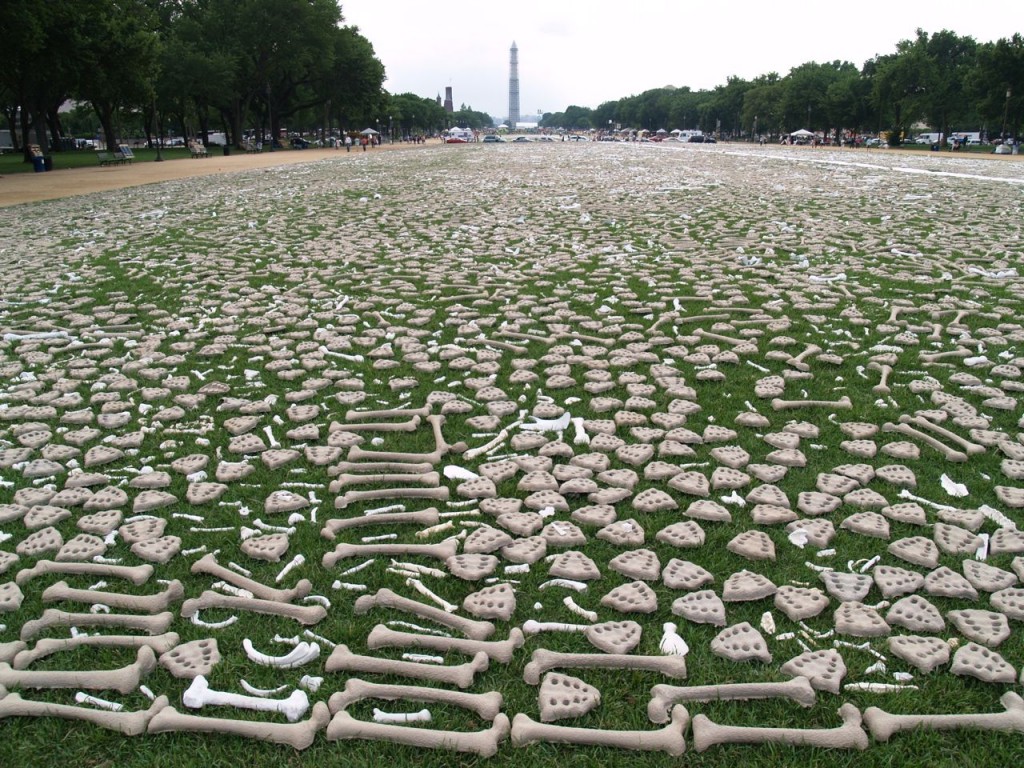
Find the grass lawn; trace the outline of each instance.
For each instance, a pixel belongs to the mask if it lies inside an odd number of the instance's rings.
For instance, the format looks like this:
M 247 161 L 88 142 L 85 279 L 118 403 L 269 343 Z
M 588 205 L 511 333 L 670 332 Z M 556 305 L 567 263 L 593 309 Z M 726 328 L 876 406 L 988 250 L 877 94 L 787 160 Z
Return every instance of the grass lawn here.
M 326 568 L 322 559 L 340 543 L 417 545 L 472 535 L 482 525 L 543 538 L 547 555 L 524 571 L 498 549 L 480 579 L 424 574 L 421 581 L 469 619 L 466 599 L 499 582 L 513 586 L 517 604 L 510 620 L 494 619 L 496 641 L 530 620 L 589 625 L 563 602 L 569 596 L 604 622 L 636 621 L 643 633 L 632 655 L 660 657 L 664 624 L 673 622 L 688 646 L 686 680 L 641 670 L 563 669 L 601 692 L 597 708 L 557 724 L 589 729 L 654 731 L 646 713 L 652 687 L 785 681 L 782 665 L 806 651 L 838 650 L 847 670 L 838 694 L 821 689 L 808 709 L 786 700 L 688 702 L 687 711 L 723 725 L 802 729 L 836 728 L 843 703 L 906 714 L 999 712 L 1002 694 L 1021 691 L 1024 642 L 1020 613 L 1002 618 L 992 590 L 963 584 L 984 535 L 997 541 L 997 511 L 1020 524 L 1024 519 L 996 488 L 1018 487 L 1023 349 L 1020 219 L 988 205 L 995 184 L 1018 193 L 1020 167 L 963 158 L 881 154 L 860 168 L 843 152 L 729 146 L 534 145 L 463 146 L 363 156 L 175 182 L 0 210 L 0 387 L 0 553 L 22 551 L 0 582 L 60 551 L 23 544 L 47 525 L 66 543 L 97 521 L 85 497 L 56 496 L 92 472 L 90 490 L 121 490 L 118 525 L 145 513 L 181 548 L 142 586 L 92 575 L 47 575 L 22 582 L 20 607 L 0 615 L 0 656 L 12 659 L 24 625 L 50 609 L 89 614 L 90 602 L 53 602 L 45 593 L 58 579 L 80 588 L 153 595 L 175 579 L 194 600 L 217 581 L 190 568 L 204 554 L 241 565 L 261 583 L 285 589 L 306 578 L 330 606 L 315 626 L 237 608 L 203 610 L 197 624 L 172 605 L 168 628 L 183 642 L 214 638 L 222 659 L 207 674 L 212 689 L 296 689 L 304 675 L 324 678 L 308 701 L 326 702 L 352 678 L 416 685 L 409 677 L 325 671 L 334 643 L 362 656 L 396 659 L 408 648 L 370 648 L 367 638 L 378 623 L 408 632 L 444 630 L 428 619 L 386 607 L 357 612 L 356 599 L 384 588 L 431 605 L 391 560 L 457 572 L 460 564 L 420 555 L 353 554 Z M 1007 767 L 1024 761 L 1024 735 L 967 730 L 902 732 L 861 752 L 775 744 L 715 746 L 699 754 L 687 727 L 685 757 L 594 747 L 503 742 L 492 759 L 368 740 L 329 741 L 322 731 L 304 752 L 234 736 L 167 733 L 132 737 L 56 717 L 0 719 L 0 766 L 380 765 L 597 766 L 909 766 Z M 836 624 L 841 598 L 801 622 L 788 619 L 771 596 L 725 602 L 727 627 L 749 624 L 771 656 L 735 661 L 716 651 L 722 626 L 688 620 L 672 607 L 692 591 L 665 584 L 660 571 L 674 559 L 695 563 L 714 577 L 702 587 L 721 597 L 744 569 L 782 586 L 826 590 L 820 571 L 870 575 L 876 563 L 929 578 L 916 589 L 942 625 L 911 630 L 871 579 L 859 601 L 890 621 L 886 633 L 864 635 Z M 444 416 L 444 439 L 484 453 L 449 453 L 432 470 L 456 466 L 494 479 L 488 492 L 442 473 L 447 500 L 344 497 L 348 490 L 409 488 L 399 479 L 360 482 L 345 461 L 351 449 L 429 455 L 436 439 L 426 422 L 407 431 L 351 430 L 351 423 L 394 421 L 358 412 L 427 406 Z M 531 634 L 508 664 L 492 661 L 467 690 L 502 694 L 504 713 L 540 719 L 539 688 L 523 680 L 534 650 L 599 653 L 581 632 Z M 1014 682 L 988 683 L 942 664 L 927 673 L 890 651 L 887 636 L 939 637 L 953 654 L 981 635 L 1013 670 Z M 491 724 L 469 710 L 408 700 L 366 700 L 348 707 L 353 718 L 430 708 L 433 729 L 480 732 Z M 412 511 L 434 505 L 451 528 L 371 524 L 324 538 L 325 520 L 358 517 L 393 503 Z M 135 649 L 85 647 L 37 660 L 33 670 L 113 669 L 134 661 Z M 296 670 L 262 666 L 246 657 L 243 641 L 272 656 L 290 651 L 288 639 L 320 642 L 321 657 Z M 579 591 L 549 582 L 552 561 L 567 550 L 585 554 L 600 572 Z M 188 684 L 159 665 L 142 682 L 180 711 Z M 288 549 L 275 563 L 247 554 L 262 525 L 280 527 Z M 33 690 L 0 665 L 0 679 L 27 699 L 73 705 L 76 688 Z M 964 609 L 983 609 L 1010 631 L 1002 643 L 954 622 Z M 888 547 L 913 536 L 939 544 L 933 566 L 910 563 Z M 123 526 L 98 551 L 125 566 L 145 562 Z M 930 440 L 898 431 L 899 418 L 917 414 L 955 436 L 917 428 L 966 460 L 947 460 Z M 239 462 L 250 474 L 224 482 L 216 501 L 196 501 L 189 490 Z M 984 563 L 1016 581 L 1024 548 L 993 548 Z M 817 514 L 803 495 L 829 487 L 826 475 L 860 479 L 830 495 L 835 508 Z M 138 478 L 161 472 L 165 505 L 141 511 Z M 284 717 L 209 706 L 193 714 L 280 724 Z M 639 580 L 653 603 L 616 606 L 606 596 Z M 146 694 L 92 691 L 133 711 L 151 706 Z M 686 520 L 702 533 L 687 545 L 657 534 Z M 797 546 L 788 522 L 826 532 L 828 541 Z M 582 424 L 537 431 L 519 427 L 565 413 Z M 488 496 L 519 502 L 521 516 L 486 513 Z M 771 557 L 738 552 L 737 537 L 761 536 Z M 656 557 L 655 573 L 637 577 L 622 555 Z M 303 497 L 294 514 L 266 506 L 282 490 Z M 906 492 L 920 499 L 919 520 L 899 515 Z M 671 502 L 653 510 L 636 500 L 656 490 Z M 70 627 L 58 624 L 28 639 L 68 637 Z M 691 505 L 704 498 L 722 510 L 714 521 Z M 781 409 L 773 398 L 835 404 Z M 908 687 L 880 694 L 856 687 L 866 682 Z M 298 553 L 305 561 L 278 582 L 281 567 Z M 575 490 L 564 482 L 575 472 L 595 485 Z M 241 448 L 243 433 L 262 441 L 261 448 Z M 471 658 L 450 651 L 447 666 Z M 94 152 L 66 156 L 93 163 Z

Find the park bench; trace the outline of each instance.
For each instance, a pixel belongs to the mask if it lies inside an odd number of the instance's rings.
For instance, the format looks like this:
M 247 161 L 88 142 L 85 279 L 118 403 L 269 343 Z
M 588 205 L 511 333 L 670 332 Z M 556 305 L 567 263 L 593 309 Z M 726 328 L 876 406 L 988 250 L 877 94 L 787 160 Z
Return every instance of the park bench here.
M 100 166 L 117 165 L 121 164 L 125 161 L 119 155 L 119 153 L 113 153 L 102 151 L 96 153 Z
M 193 141 L 189 143 L 189 148 L 192 158 L 197 158 L 208 157 L 209 155 L 207 148 L 200 142 Z
M 126 162 L 130 165 L 135 158 L 135 157 L 131 148 L 126 145 L 119 145 L 118 152 L 122 158 L 122 162 Z

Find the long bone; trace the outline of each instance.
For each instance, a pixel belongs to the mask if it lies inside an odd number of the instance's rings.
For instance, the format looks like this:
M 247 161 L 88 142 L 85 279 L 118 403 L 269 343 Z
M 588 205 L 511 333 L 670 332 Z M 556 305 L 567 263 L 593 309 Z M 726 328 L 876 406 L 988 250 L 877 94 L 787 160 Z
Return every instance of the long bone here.
M 438 510 L 433 507 L 412 512 L 386 513 L 371 515 L 356 516 L 347 518 L 335 518 L 326 520 L 320 534 L 327 539 L 334 540 L 338 532 L 352 528 L 375 525 L 416 524 L 426 526 L 436 525 L 440 520 Z
M 465 451 L 464 458 L 468 460 L 474 459 L 496 448 L 509 439 L 509 428 L 504 428 L 493 439 L 482 445 Z
M 836 401 L 812 400 L 785 400 L 778 398 L 774 398 L 771 402 L 771 406 L 775 411 L 805 408 L 853 409 L 852 403 L 848 396 L 844 396 Z
M 218 564 L 215 555 L 211 553 L 206 555 L 194 562 L 190 571 L 195 574 L 203 573 L 223 580 L 241 589 L 247 590 L 259 599 L 287 603 L 295 599 L 307 596 L 312 588 L 311 582 L 305 578 L 298 581 L 294 587 L 284 590 L 265 585 Z
M 67 626 L 114 627 L 145 631 L 152 635 L 162 634 L 167 631 L 174 618 L 173 613 L 167 612 L 151 615 L 88 613 L 70 613 L 54 609 L 46 609 L 38 619 L 28 621 L 23 624 L 20 635 L 21 640 L 28 641 L 44 630 L 56 626 Z
M 672 756 L 681 756 L 685 751 L 684 733 L 689 722 L 689 715 L 685 707 L 678 705 L 672 708 L 671 719 L 666 727 L 652 731 L 620 731 L 561 726 L 537 722 L 522 713 L 516 715 L 512 723 L 511 741 L 516 746 L 524 746 L 538 742 L 564 744 L 611 747 L 620 749 L 664 752 Z
M 696 750 L 701 753 L 715 744 L 758 744 L 773 743 L 834 749 L 852 749 L 865 750 L 869 745 L 868 737 L 861 725 L 861 713 L 853 704 L 845 703 L 838 709 L 844 725 L 829 729 L 805 729 L 728 726 L 715 723 L 701 713 L 693 718 L 693 743 Z
M 872 387 L 872 392 L 876 394 L 887 395 L 891 393 L 891 389 L 888 384 L 888 377 L 892 374 L 893 370 L 892 366 L 875 362 L 870 362 L 867 366 L 869 369 L 879 371 L 881 375 L 880 383 Z
M 476 673 L 488 670 L 489 660 L 486 654 L 482 652 L 477 653 L 470 662 L 458 665 L 440 666 L 354 654 L 343 644 L 337 644 L 325 664 L 325 671 L 330 672 L 343 671 L 347 672 L 372 673 L 410 677 L 416 679 L 449 684 L 463 689 L 472 686 Z
M 144 645 L 149 646 L 158 656 L 179 645 L 180 637 L 175 631 L 161 634 L 149 636 L 143 635 L 96 635 L 82 634 L 68 638 L 42 638 L 37 641 L 33 648 L 24 650 L 15 655 L 11 663 L 12 667 L 17 670 L 27 669 L 34 662 L 55 653 L 74 649 L 82 646 L 138 648 Z
M 368 410 L 363 411 L 357 410 L 348 410 L 345 415 L 345 420 L 349 422 L 358 422 L 362 420 L 411 417 L 415 417 L 424 418 L 430 415 L 432 411 L 432 406 L 428 404 L 420 408 L 414 409 L 390 409 Z
M 114 712 L 84 707 L 23 699 L 18 693 L 12 692 L 0 698 L 0 720 L 12 717 L 52 717 L 85 722 L 129 736 L 136 736 L 145 733 L 149 722 L 155 715 L 169 705 L 168 697 L 162 695 L 156 698 L 147 710 Z
M 358 598 L 353 605 L 353 612 L 358 615 L 366 614 L 373 607 L 384 607 L 404 611 L 461 632 L 469 638 L 476 640 L 487 640 L 495 631 L 494 624 L 484 621 L 473 620 L 451 614 L 429 605 L 401 596 L 386 588 L 382 588 L 372 595 L 365 595 Z
M 309 708 L 309 701 L 306 692 L 297 688 L 285 699 L 272 699 L 213 690 L 204 676 L 198 674 L 182 695 L 183 704 L 192 709 L 200 709 L 206 706 L 230 706 L 242 709 L 283 714 L 290 724 L 300 720 Z
M 525 354 L 527 350 L 521 346 L 486 338 L 469 338 L 459 341 L 462 343 L 473 346 L 486 346 L 511 352 L 515 355 Z
M 39 560 L 34 566 L 20 570 L 17 574 L 15 580 L 18 585 L 22 586 L 32 579 L 38 576 L 54 574 L 71 575 L 85 575 L 95 577 L 125 579 L 138 586 L 144 584 L 152 575 L 155 569 L 149 563 L 137 566 L 124 566 L 83 562 L 60 562 L 48 560 Z
M 398 422 L 380 422 L 358 423 L 347 422 L 343 423 L 334 423 L 338 426 L 334 431 L 357 432 L 366 431 L 389 432 L 413 432 L 419 427 L 421 420 L 418 415 L 414 415 L 409 420 Z
M 668 719 L 668 712 L 675 703 L 686 701 L 695 701 L 699 702 L 735 700 L 756 700 L 774 698 L 786 698 L 794 701 L 804 707 L 812 707 L 816 701 L 816 693 L 806 677 L 799 676 L 785 682 L 767 683 L 747 683 L 681 687 L 661 684 L 652 687 L 647 709 L 649 720 L 654 723 L 665 723 Z
M 422 474 L 398 473 L 362 474 L 343 473 L 337 476 L 329 485 L 329 492 L 337 493 L 347 486 L 376 484 L 409 483 L 432 487 L 438 487 L 440 480 L 440 475 L 436 471 Z
M 1004 708 L 1004 712 L 976 714 L 902 715 L 888 713 L 877 707 L 870 707 L 865 710 L 863 718 L 873 738 L 881 742 L 887 742 L 894 733 L 920 728 L 928 730 L 951 730 L 968 729 L 1024 733 L 1024 698 L 1009 690 L 999 699 Z
M 0 685 L 10 687 L 46 689 L 59 689 L 76 688 L 90 690 L 115 690 L 122 694 L 127 695 L 136 689 L 141 681 L 155 668 L 157 661 L 154 651 L 149 646 L 142 646 L 137 649 L 136 661 L 126 666 L 111 670 L 50 670 L 46 671 L 28 670 L 16 670 L 6 663 L 0 663 Z
M 695 335 L 709 340 L 721 342 L 736 346 L 742 344 L 746 344 L 748 340 L 744 339 L 735 338 L 712 332 L 711 332 L 698 328 L 693 331 L 694 336 Z
M 969 459 L 966 454 L 954 449 L 933 437 L 903 423 L 897 424 L 886 422 L 882 427 L 883 432 L 890 433 L 894 432 L 912 437 L 942 453 L 947 460 L 956 463 L 964 463 Z
M 477 694 L 440 688 L 404 685 L 388 685 L 369 682 L 356 678 L 349 678 L 343 691 L 336 692 L 330 698 L 328 704 L 332 714 L 345 710 L 351 704 L 368 698 L 387 700 L 404 700 L 427 703 L 439 703 L 457 706 L 474 712 L 484 720 L 493 721 L 499 713 L 503 704 L 503 695 L 496 691 Z
M 436 501 L 447 501 L 450 496 L 450 490 L 445 486 L 430 488 L 410 488 L 406 487 L 364 491 L 349 491 L 335 499 L 335 509 L 343 509 L 354 503 L 368 501 L 400 499 L 426 499 Z
M 524 667 L 523 680 L 530 685 L 537 685 L 545 672 L 558 668 L 579 669 L 621 669 L 651 671 L 660 673 L 670 678 L 685 679 L 687 675 L 685 657 L 679 656 L 646 656 L 619 654 L 598 654 L 564 653 L 541 649 L 533 651 L 530 662 Z
M 957 349 L 944 352 L 935 353 L 919 352 L 919 359 L 923 362 L 928 363 L 932 363 L 951 358 L 964 358 L 973 354 L 968 350 L 964 348 L 957 348 Z
M 246 598 L 227 595 L 207 590 L 198 598 L 186 600 L 181 607 L 181 617 L 190 618 L 199 611 L 211 608 L 219 608 L 234 611 L 250 611 L 256 613 L 290 618 L 304 625 L 315 625 L 327 616 L 327 611 L 323 606 L 318 604 L 299 606 L 282 602 L 255 598 Z
M 327 728 L 327 741 L 350 739 L 378 740 L 421 748 L 441 749 L 474 754 L 484 757 L 490 757 L 496 754 L 500 743 L 508 736 L 510 729 L 508 717 L 501 712 L 496 716 L 490 728 L 476 732 L 460 732 L 421 728 L 357 720 L 343 710 L 336 713 Z
M 345 473 L 400 473 L 404 475 L 411 475 L 427 473 L 433 470 L 433 465 L 424 462 L 420 463 L 409 463 L 393 461 L 371 462 L 361 462 L 341 461 L 327 468 L 327 474 L 333 477 Z
M 410 648 L 421 648 L 444 652 L 452 651 L 469 655 L 484 652 L 490 659 L 507 665 L 511 660 L 514 652 L 524 644 L 525 638 L 520 628 L 511 628 L 508 639 L 500 641 L 486 641 L 458 638 L 449 638 L 437 636 L 396 631 L 381 624 L 377 624 L 367 637 L 367 647 L 372 650 L 389 647 Z
M 805 358 L 813 354 L 817 354 L 822 352 L 822 347 L 812 343 L 807 346 L 803 352 L 784 361 L 792 367 L 805 372 L 810 370 L 810 365 L 804 362 Z
M 349 450 L 347 456 L 348 462 L 392 462 L 413 464 L 426 463 L 432 466 L 437 465 L 446 454 L 446 451 L 437 450 L 427 453 L 413 453 L 366 450 L 355 444 Z
M 325 553 L 322 559 L 322 565 L 326 568 L 332 568 L 339 560 L 351 557 L 385 555 L 417 556 L 430 557 L 440 560 L 446 560 L 456 554 L 459 543 L 453 539 L 447 539 L 435 544 L 389 544 L 385 543 L 371 544 L 357 544 L 341 543 L 336 546 L 333 552 Z
M 313 743 L 316 733 L 325 728 L 330 720 L 329 710 L 324 702 L 318 702 L 312 707 L 310 718 L 298 723 L 279 723 L 223 718 L 213 718 L 184 714 L 169 706 L 158 713 L 149 723 L 148 733 L 185 732 L 227 734 L 292 746 L 296 750 L 306 749 Z
M 64 601 L 105 605 L 113 609 L 134 611 L 153 614 L 164 611 L 173 603 L 179 602 L 184 597 L 184 589 L 180 581 L 172 580 L 163 592 L 144 596 L 84 589 L 70 588 L 65 581 L 57 582 L 46 589 L 42 595 L 43 602 L 53 602 Z
M 968 456 L 986 453 L 986 448 L 963 437 L 923 417 L 904 414 L 899 417 L 899 423 L 906 424 L 925 429 L 958 444 Z

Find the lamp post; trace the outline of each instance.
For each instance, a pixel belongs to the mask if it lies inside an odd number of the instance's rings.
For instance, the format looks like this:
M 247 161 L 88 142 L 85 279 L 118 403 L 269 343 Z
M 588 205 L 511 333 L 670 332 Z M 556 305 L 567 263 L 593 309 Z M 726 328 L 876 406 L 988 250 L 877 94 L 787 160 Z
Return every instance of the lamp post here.
M 270 138 L 270 150 L 271 152 L 275 151 L 275 146 L 277 137 L 274 134 L 274 127 L 272 115 L 271 96 L 271 87 L 269 81 L 266 86 L 267 108 L 267 115 L 269 124 Z
M 753 119 L 752 141 L 757 141 L 757 128 L 758 118 L 756 114 Z
M 377 140 L 379 143 L 380 139 L 380 119 L 378 118 L 376 120 Z
M 388 118 L 389 124 L 389 142 L 393 144 L 394 142 L 393 118 L 390 114 Z
M 155 162 L 163 162 L 163 158 L 161 153 L 162 143 L 162 131 L 160 125 L 160 117 L 156 105 L 155 96 L 154 94 L 153 101 L 154 120 L 156 124 L 155 127 L 157 131 L 157 152 Z
M 1007 137 L 1007 132 L 1008 112 L 1009 102 L 1012 96 L 1012 88 L 1008 87 L 1006 93 L 1006 98 L 1004 108 L 1004 114 L 1002 127 L 1001 138 L 1005 141 Z

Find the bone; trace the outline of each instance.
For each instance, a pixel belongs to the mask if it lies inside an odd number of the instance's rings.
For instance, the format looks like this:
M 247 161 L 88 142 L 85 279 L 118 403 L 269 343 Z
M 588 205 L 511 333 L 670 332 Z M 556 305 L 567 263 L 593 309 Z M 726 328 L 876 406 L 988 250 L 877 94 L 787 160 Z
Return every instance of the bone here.
M 406 585 L 412 587 L 421 594 L 431 600 L 443 609 L 446 613 L 453 613 L 458 610 L 458 606 L 447 601 L 432 591 L 419 579 L 410 577 L 406 579 Z
M 490 622 L 468 619 L 448 613 L 442 610 L 399 595 L 388 589 L 382 588 L 372 595 L 361 596 L 354 602 L 353 612 L 358 615 L 364 614 L 372 608 L 380 606 L 404 611 L 461 632 L 469 638 L 476 640 L 485 640 L 495 633 L 495 626 Z
M 315 643 L 300 642 L 288 653 L 282 656 L 274 656 L 258 651 L 246 637 L 243 641 L 243 648 L 248 658 L 257 664 L 285 669 L 297 668 L 318 658 L 320 654 L 320 646 Z
M 342 509 L 346 508 L 351 504 L 369 501 L 399 499 L 426 499 L 436 501 L 447 501 L 450 496 L 450 490 L 445 486 L 430 488 L 415 488 L 403 487 L 363 491 L 349 491 L 335 499 L 335 509 Z
M 805 372 L 810 370 L 810 365 L 804 362 L 805 358 L 813 354 L 817 354 L 822 352 L 822 348 L 815 344 L 809 344 L 804 351 L 797 355 L 786 360 L 786 363 L 792 367 Z
M 501 713 L 496 716 L 490 728 L 476 732 L 460 732 L 408 727 L 397 725 L 356 720 L 343 709 L 335 714 L 327 729 L 327 739 L 332 742 L 347 739 L 360 739 L 384 741 L 422 748 L 428 748 L 476 754 L 482 757 L 490 757 L 496 754 L 499 744 L 509 735 L 510 725 L 507 716 Z
M 373 720 L 375 723 L 392 724 L 399 724 L 431 722 L 432 718 L 430 711 L 425 708 L 413 713 L 396 713 L 386 712 L 374 707 L 373 712 Z
M 866 366 L 870 369 L 875 370 L 880 372 L 881 376 L 880 383 L 872 387 L 872 392 L 876 394 L 887 395 L 891 393 L 891 389 L 888 384 L 888 379 L 894 370 L 890 365 L 871 362 Z
M 89 613 L 70 613 L 54 609 L 46 609 L 38 619 L 28 621 L 23 624 L 20 636 L 21 640 L 28 641 L 46 629 L 57 626 L 96 627 L 114 627 L 145 631 L 152 635 L 162 634 L 167 631 L 174 618 L 173 613 L 168 612 L 152 615 L 145 615 Z
M 436 472 L 430 472 L 421 474 L 401 473 L 361 474 L 344 473 L 340 474 L 329 484 L 329 492 L 338 493 L 345 487 L 355 485 L 408 483 L 431 487 L 438 487 L 440 480 L 440 475 Z
M 864 720 L 873 738 L 881 742 L 887 742 L 894 733 L 915 729 L 936 730 L 979 730 L 1024 733 L 1024 698 L 1009 690 L 999 699 L 1004 708 L 1003 712 L 975 714 L 909 715 L 900 715 L 888 713 L 877 707 L 868 707 L 864 713 Z
M 652 731 L 620 731 L 561 726 L 536 722 L 524 713 L 516 714 L 512 724 L 511 740 L 514 746 L 524 746 L 535 743 L 550 743 L 610 747 L 620 749 L 664 752 L 672 756 L 681 756 L 685 750 L 684 734 L 689 721 L 689 714 L 683 706 L 678 705 L 672 708 L 670 723 L 661 729 Z
M 146 645 L 138 648 L 136 661 L 124 667 L 111 670 L 89 670 L 85 671 L 57 670 L 40 671 L 32 670 L 16 670 L 6 663 L 0 663 L 0 685 L 10 687 L 45 689 L 59 689 L 76 688 L 90 690 L 114 690 L 122 694 L 127 695 L 136 689 L 141 681 L 155 668 L 157 661 L 154 651 Z
M 389 432 L 413 432 L 419 427 L 421 420 L 418 415 L 414 415 L 409 420 L 398 422 L 385 422 L 353 423 L 347 422 L 343 424 L 337 424 L 337 431 L 356 432 L 366 431 Z
M 12 717 L 54 717 L 62 719 L 82 721 L 129 736 L 137 736 L 146 732 L 148 724 L 154 716 L 169 705 L 167 696 L 160 696 L 155 699 L 147 710 L 127 712 L 123 711 L 115 712 L 83 707 L 23 699 L 18 693 L 11 692 L 0 699 L 0 720 Z
M 366 515 L 347 518 L 338 518 L 326 520 L 320 534 L 325 538 L 334 540 L 338 532 L 352 528 L 376 525 L 386 526 L 398 524 L 411 524 L 431 526 L 436 525 L 440 520 L 437 508 L 432 507 L 414 512 L 386 513 L 375 515 Z
M 730 337 L 698 328 L 693 331 L 694 336 L 695 335 L 709 340 L 723 342 L 735 346 L 747 343 L 747 339 L 742 339 Z
M 48 560 L 39 560 L 34 566 L 20 570 L 16 576 L 16 583 L 21 587 L 37 576 L 54 574 L 69 575 L 85 575 L 93 577 L 116 578 L 127 580 L 138 586 L 144 584 L 152 576 L 154 569 L 152 565 L 146 564 L 134 567 L 83 562 L 60 562 Z
M 431 557 L 443 561 L 455 555 L 458 547 L 457 541 L 453 539 L 448 539 L 435 544 L 389 544 L 385 543 L 371 544 L 353 544 L 343 543 L 336 545 L 334 551 L 326 553 L 321 560 L 324 568 L 333 568 L 339 560 L 352 557 L 383 555 L 390 556 L 398 555 Z
M 325 664 L 325 671 L 330 672 L 339 671 L 403 676 L 451 685 L 464 689 L 472 686 L 476 673 L 488 670 L 489 660 L 486 654 L 482 652 L 477 653 L 470 662 L 458 665 L 440 666 L 354 654 L 344 644 L 339 644 L 334 649 Z
M 771 406 L 775 411 L 805 408 L 851 409 L 853 408 L 852 403 L 848 396 L 844 396 L 836 401 L 812 400 L 785 400 L 778 398 L 774 398 L 771 402 Z
M 389 463 L 393 462 L 414 464 L 425 463 L 435 467 L 447 453 L 437 450 L 427 453 L 410 453 L 366 450 L 357 445 L 351 447 L 347 457 L 349 462 L 384 462 Z
M 685 657 L 679 656 L 646 656 L 619 654 L 600 654 L 562 653 L 540 648 L 533 652 L 530 662 L 524 667 L 523 680 L 530 685 L 537 685 L 545 672 L 558 668 L 565 669 L 617 669 L 640 670 L 657 672 L 671 678 L 685 679 L 687 675 Z
M 305 579 L 300 580 L 294 587 L 284 590 L 271 587 L 241 575 L 230 569 L 218 564 L 214 554 L 208 554 L 193 563 L 190 571 L 195 574 L 204 573 L 221 579 L 239 588 L 252 593 L 255 597 L 265 600 L 288 603 L 295 599 L 307 596 L 312 588 L 312 583 Z
M 331 714 L 347 709 L 349 705 L 369 698 L 385 700 L 403 700 L 427 703 L 438 703 L 456 706 L 473 711 L 484 720 L 493 721 L 498 715 L 503 705 L 503 698 L 500 692 L 494 691 L 476 694 L 439 688 L 403 685 L 388 685 L 369 682 L 356 678 L 349 678 L 343 691 L 335 692 L 328 701 Z
M 173 707 L 169 706 L 159 712 L 149 723 L 148 733 L 185 732 L 227 734 L 292 746 L 296 750 L 306 749 L 313 743 L 316 733 L 325 728 L 330 720 L 330 714 L 326 704 L 318 701 L 312 708 L 310 719 L 297 723 L 279 723 L 223 718 L 211 718 L 180 713 Z
M 697 715 L 693 721 L 693 741 L 696 751 L 701 752 L 716 744 L 786 744 L 796 746 L 807 746 L 831 749 L 850 749 L 865 750 L 869 745 L 868 736 L 861 727 L 861 713 L 853 704 L 845 703 L 838 709 L 844 725 L 829 729 L 810 729 L 776 728 L 729 726 L 716 724 L 704 715 Z
M 402 418 L 415 417 L 424 418 L 430 415 L 433 407 L 429 404 L 417 409 L 390 409 L 361 411 L 355 410 L 348 410 L 345 415 L 345 420 L 351 422 L 357 422 L 362 420 L 375 419 Z
M 982 454 L 988 450 L 983 446 L 973 442 L 923 417 L 904 414 L 899 417 L 899 423 L 921 428 L 947 439 L 959 445 L 968 456 Z
M 199 611 L 211 608 L 218 608 L 233 611 L 248 611 L 265 615 L 272 615 L 290 618 L 304 625 L 315 625 L 328 615 L 326 609 L 320 604 L 298 606 L 271 600 L 244 598 L 221 594 L 207 589 L 200 597 L 187 600 L 182 604 L 181 617 L 190 618 Z
M 500 431 L 493 439 L 482 445 L 472 449 L 465 451 L 464 456 L 465 460 L 472 460 L 482 455 L 486 454 L 490 451 L 497 448 L 505 442 L 509 437 L 509 430 L 506 428 Z
M 388 647 L 409 648 L 421 648 L 443 652 L 452 651 L 472 656 L 483 651 L 491 660 L 508 665 L 517 649 L 523 646 L 525 638 L 520 628 L 511 628 L 508 639 L 500 641 L 486 641 L 457 638 L 448 638 L 430 635 L 407 633 L 393 630 L 378 623 L 367 637 L 367 647 L 371 650 Z
M 405 475 L 423 474 L 433 470 L 433 466 L 428 463 L 408 463 L 392 461 L 372 462 L 359 462 L 341 461 L 329 467 L 327 471 L 329 476 L 335 476 L 345 473 L 399 473 Z
M 180 638 L 174 631 L 150 636 L 140 635 L 96 635 L 82 634 L 69 638 L 43 638 L 38 640 L 33 648 L 20 651 L 11 662 L 12 667 L 17 670 L 27 669 L 31 664 L 38 660 L 59 652 L 76 649 L 83 646 L 137 648 L 143 645 L 149 646 L 158 656 L 170 650 L 179 644 Z
M 935 353 L 919 352 L 919 359 L 923 362 L 928 363 L 932 363 L 951 358 L 964 358 L 970 356 L 971 352 L 964 348 L 957 348 L 957 349 L 945 352 Z
M 309 700 L 305 691 L 297 689 L 285 699 L 273 699 L 219 691 L 210 688 L 205 676 L 197 675 L 182 696 L 183 704 L 192 709 L 200 709 L 206 706 L 229 706 L 237 708 L 265 712 L 271 712 L 284 715 L 290 724 L 300 720 L 309 708 Z
M 935 438 L 920 431 L 907 424 L 894 424 L 887 421 L 882 427 L 883 432 L 890 433 L 895 432 L 906 436 L 912 437 L 942 453 L 947 460 L 956 463 L 965 463 L 968 459 L 967 455 L 948 446 Z
M 174 579 L 163 592 L 144 596 L 84 589 L 71 588 L 63 580 L 48 587 L 42 594 L 42 602 L 54 602 L 65 601 L 91 604 L 102 604 L 114 609 L 135 611 L 153 614 L 164 611 L 173 603 L 179 602 L 184 595 L 184 589 L 180 581 Z
M 574 444 L 581 445 L 589 445 L 590 441 L 590 437 L 585 430 L 584 421 L 583 417 L 573 417 L 571 422 L 575 430 Z
M 710 701 L 757 700 L 776 698 L 783 698 L 792 700 L 804 707 L 812 707 L 816 701 L 816 693 L 806 677 L 799 676 L 785 682 L 771 683 L 748 683 L 681 687 L 662 684 L 652 686 L 651 697 L 647 709 L 649 719 L 654 723 L 665 723 L 668 719 L 668 713 L 674 703 L 691 701 L 704 702 Z

